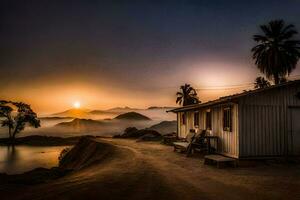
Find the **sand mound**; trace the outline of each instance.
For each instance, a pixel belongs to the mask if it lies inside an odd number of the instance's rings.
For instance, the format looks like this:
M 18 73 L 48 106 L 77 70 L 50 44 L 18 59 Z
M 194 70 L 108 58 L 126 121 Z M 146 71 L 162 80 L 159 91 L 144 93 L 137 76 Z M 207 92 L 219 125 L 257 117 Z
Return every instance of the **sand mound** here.
M 63 169 L 71 169 L 76 170 L 81 169 L 83 168 L 99 162 L 103 160 L 109 156 L 107 155 L 111 155 L 113 151 L 113 146 L 106 143 L 104 143 L 96 142 L 93 138 L 89 137 L 82 137 L 76 145 L 64 156 L 60 162 L 60 163 L 59 167 Z

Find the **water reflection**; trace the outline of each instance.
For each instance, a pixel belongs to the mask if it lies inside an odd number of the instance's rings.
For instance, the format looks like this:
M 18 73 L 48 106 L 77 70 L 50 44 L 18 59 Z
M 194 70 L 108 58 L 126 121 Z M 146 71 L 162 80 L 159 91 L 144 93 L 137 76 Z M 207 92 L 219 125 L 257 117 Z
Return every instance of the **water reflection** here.
M 45 147 L 25 146 L 0 146 L 0 173 L 4 173 L 13 174 L 20 173 L 31 170 L 35 168 L 40 167 L 50 168 L 58 165 L 58 157 L 60 153 L 66 146 L 52 147 Z
M 6 164 L 4 169 L 4 171 L 8 171 L 6 170 L 13 168 L 14 165 L 18 159 L 18 151 L 14 145 L 10 146 L 6 146 L 7 150 L 6 156 L 4 160 Z

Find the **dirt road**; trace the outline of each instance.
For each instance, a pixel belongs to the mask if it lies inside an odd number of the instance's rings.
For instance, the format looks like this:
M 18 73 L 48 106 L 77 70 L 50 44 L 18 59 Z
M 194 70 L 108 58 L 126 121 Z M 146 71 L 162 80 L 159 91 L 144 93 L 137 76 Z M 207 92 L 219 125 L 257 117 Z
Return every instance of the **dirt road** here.
M 182 154 L 173 152 L 172 147 L 167 146 L 155 143 L 136 142 L 132 140 L 112 139 L 99 140 L 97 141 L 107 143 L 109 147 L 109 155 L 97 163 L 91 166 L 73 173 L 67 176 L 45 184 L 22 187 L 17 186 L 13 189 L 9 186 L 1 186 L 0 191 L 1 199 L 52 199 L 56 200 L 63 199 L 134 199 L 138 200 L 145 199 L 172 199 L 176 200 L 188 199 L 192 200 L 201 199 L 232 199 L 300 199 L 300 165 L 265 164 L 254 167 L 231 169 L 233 168 L 217 169 L 212 166 L 203 165 L 203 159 L 196 157 L 186 157 Z

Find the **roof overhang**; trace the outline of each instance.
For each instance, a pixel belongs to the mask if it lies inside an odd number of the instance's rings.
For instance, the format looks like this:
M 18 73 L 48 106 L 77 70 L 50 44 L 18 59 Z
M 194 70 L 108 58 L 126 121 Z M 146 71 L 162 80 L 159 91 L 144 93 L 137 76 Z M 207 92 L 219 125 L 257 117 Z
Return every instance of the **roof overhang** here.
M 231 103 L 238 103 L 238 99 L 249 95 L 267 91 L 268 90 L 270 90 L 287 86 L 296 84 L 300 84 L 300 80 L 295 80 L 293 81 L 289 81 L 281 84 L 275 85 L 265 88 L 252 90 L 241 93 L 236 94 L 219 98 L 219 99 L 214 100 L 199 104 L 188 105 L 170 110 L 166 111 L 169 112 L 175 112 L 173 113 L 189 111 L 216 105 L 220 104 Z
M 181 107 L 166 111 L 168 112 L 172 112 L 176 113 L 179 112 L 183 112 L 188 111 L 195 110 L 199 109 L 213 106 L 217 105 L 233 103 L 237 103 L 238 102 L 232 99 L 219 99 L 217 100 L 211 101 L 200 104 L 195 104 Z

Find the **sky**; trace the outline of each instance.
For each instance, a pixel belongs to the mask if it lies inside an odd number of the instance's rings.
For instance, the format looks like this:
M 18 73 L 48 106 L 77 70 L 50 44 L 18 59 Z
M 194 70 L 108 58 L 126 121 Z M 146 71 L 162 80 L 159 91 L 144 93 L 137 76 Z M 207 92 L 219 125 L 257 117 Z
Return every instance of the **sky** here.
M 139 0 L 82 1 L 28 0 L 24 1 L 2 0 L 0 4 L 0 99 L 24 101 L 30 104 L 37 112 L 46 113 L 61 111 L 71 107 L 74 102 L 79 101 L 83 107 L 93 109 L 103 109 L 118 106 L 126 106 L 144 108 L 150 106 L 175 106 L 176 92 L 181 84 L 190 83 L 198 92 L 200 100 L 205 101 L 251 88 L 255 77 L 260 75 L 252 60 L 250 49 L 255 45 L 251 36 L 260 32 L 258 26 L 266 23 L 273 19 L 283 19 L 288 23 L 293 23 L 300 32 L 300 0 L 272 1 L 253 0 L 249 1 L 213 1 L 177 0 L 167 1 L 157 0 L 147 1 Z M 299 63 L 297 68 L 290 76 L 300 75 Z

